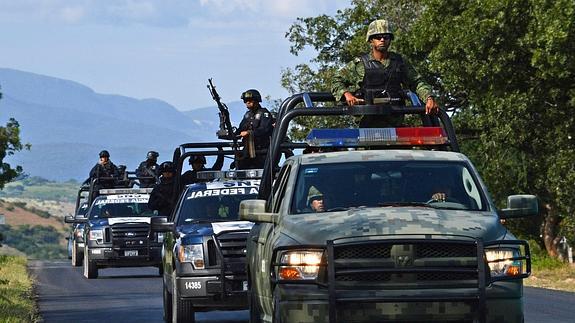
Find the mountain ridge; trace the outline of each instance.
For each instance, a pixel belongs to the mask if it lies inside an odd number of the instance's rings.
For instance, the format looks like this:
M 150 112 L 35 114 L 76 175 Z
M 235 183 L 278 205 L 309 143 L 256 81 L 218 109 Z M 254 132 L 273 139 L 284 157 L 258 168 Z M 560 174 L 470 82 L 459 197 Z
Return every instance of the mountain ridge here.
M 113 163 L 126 165 L 129 170 L 135 169 L 140 161 L 144 160 L 148 150 L 160 151 L 159 161 L 171 160 L 175 148 L 182 143 L 195 142 L 217 141 L 216 132 L 219 126 L 218 110 L 215 106 L 181 111 L 164 101 L 155 98 L 137 99 L 115 94 L 101 94 L 84 85 L 76 82 L 8 68 L 0 68 L 0 85 L 3 96 L 0 100 L 0 122 L 4 123 L 12 116 L 21 124 L 21 141 L 32 145 L 31 150 L 19 152 L 5 159 L 11 164 L 23 166 L 25 173 L 34 176 L 40 176 L 50 180 L 65 181 L 71 179 L 81 181 L 85 179 L 90 169 L 98 160 L 98 152 L 103 149 L 109 149 Z M 232 121 L 237 124 L 245 112 L 242 101 L 228 103 Z

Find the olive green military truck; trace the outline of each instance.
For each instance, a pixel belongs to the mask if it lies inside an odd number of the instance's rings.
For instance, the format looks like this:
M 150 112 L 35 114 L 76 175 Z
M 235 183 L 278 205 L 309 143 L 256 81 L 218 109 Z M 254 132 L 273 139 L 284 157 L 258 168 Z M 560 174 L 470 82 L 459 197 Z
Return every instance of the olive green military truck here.
M 428 126 L 423 107 L 371 106 L 353 107 L 316 107 L 313 100 L 330 101 L 334 98 L 324 92 L 295 95 L 282 103 L 257 199 L 241 201 L 240 219 L 256 222 L 248 237 L 247 262 L 251 322 L 523 322 L 522 280 L 530 274 L 530 252 L 526 242 L 516 239 L 501 223 L 501 219 L 537 214 L 537 199 L 531 195 L 509 195 L 507 209 L 497 209 L 477 171 L 468 158 L 457 151 L 457 142 L 448 116 L 441 110 L 439 126 Z M 284 140 L 290 120 L 300 116 L 407 114 L 421 117 L 423 123 L 417 127 L 354 129 L 313 129 L 304 143 L 288 143 Z M 292 156 L 279 167 L 281 149 L 287 148 L 313 148 L 314 153 Z

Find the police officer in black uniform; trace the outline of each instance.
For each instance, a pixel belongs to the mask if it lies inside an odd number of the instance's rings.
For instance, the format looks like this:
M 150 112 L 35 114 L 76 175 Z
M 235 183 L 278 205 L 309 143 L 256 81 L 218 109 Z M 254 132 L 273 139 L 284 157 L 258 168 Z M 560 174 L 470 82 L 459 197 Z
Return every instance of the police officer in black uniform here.
M 153 187 L 148 203 L 148 207 L 152 210 L 158 210 L 158 215 L 169 217 L 173 209 L 175 203 L 174 198 L 174 180 L 175 168 L 172 162 L 167 161 L 162 163 L 159 167 L 161 173 L 160 182 Z
M 219 155 L 211 168 L 206 168 L 205 166 L 207 162 L 205 157 L 200 155 L 189 157 L 189 163 L 192 169 L 185 172 L 182 176 L 181 182 L 183 186 L 187 185 L 200 182 L 207 182 L 208 180 L 197 179 L 197 173 L 201 171 L 214 171 L 221 170 L 223 166 L 224 160 L 224 155 Z
M 242 93 L 241 98 L 245 103 L 248 110 L 245 114 L 236 132 L 236 136 L 241 136 L 243 140 L 244 146 L 241 157 L 237 159 L 236 165 L 238 169 L 246 169 L 263 168 L 266 156 L 265 150 L 268 148 L 272 134 L 274 121 L 272 114 L 265 108 L 260 105 L 262 101 L 259 91 L 251 89 Z
M 113 188 L 120 177 L 118 168 L 114 165 L 110 159 L 110 153 L 106 150 L 102 150 L 99 154 L 99 161 L 91 170 L 89 174 L 89 178 L 90 182 L 94 182 L 92 194 L 92 199 L 99 195 L 98 194 L 99 189 Z
M 149 151 L 147 154 L 147 158 L 145 161 L 141 162 L 139 166 L 136 170 L 136 176 L 141 178 L 139 179 L 140 183 L 140 187 L 144 188 L 151 187 L 156 183 L 159 177 L 159 166 L 157 163 L 157 158 L 159 157 L 159 153 L 155 151 Z
M 119 179 L 119 170 L 110 159 L 110 153 L 106 150 L 102 150 L 99 154 L 99 161 L 91 170 L 89 175 L 91 180 L 98 179 L 98 184 L 100 184 L 101 188 L 109 188 L 113 187 L 116 180 Z

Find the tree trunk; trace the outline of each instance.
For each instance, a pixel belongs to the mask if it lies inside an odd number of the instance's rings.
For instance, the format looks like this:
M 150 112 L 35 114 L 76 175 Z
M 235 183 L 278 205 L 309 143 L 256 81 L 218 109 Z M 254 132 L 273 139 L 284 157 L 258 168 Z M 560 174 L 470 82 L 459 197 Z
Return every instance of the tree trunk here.
M 560 239 L 557 235 L 559 224 L 561 219 L 557 213 L 556 208 L 549 204 L 545 204 L 545 212 L 543 226 L 543 239 L 548 255 L 554 257 L 559 257 L 558 246 Z

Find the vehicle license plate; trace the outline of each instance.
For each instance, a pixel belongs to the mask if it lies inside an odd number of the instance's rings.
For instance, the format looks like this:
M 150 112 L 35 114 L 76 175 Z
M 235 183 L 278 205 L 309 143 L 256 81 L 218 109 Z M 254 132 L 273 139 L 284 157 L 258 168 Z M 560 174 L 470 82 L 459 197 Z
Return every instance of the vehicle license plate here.
M 243 281 L 243 291 L 247 291 L 248 289 L 248 283 L 247 281 Z
M 124 252 L 124 256 L 130 257 L 131 256 L 138 256 L 138 250 L 125 250 Z

